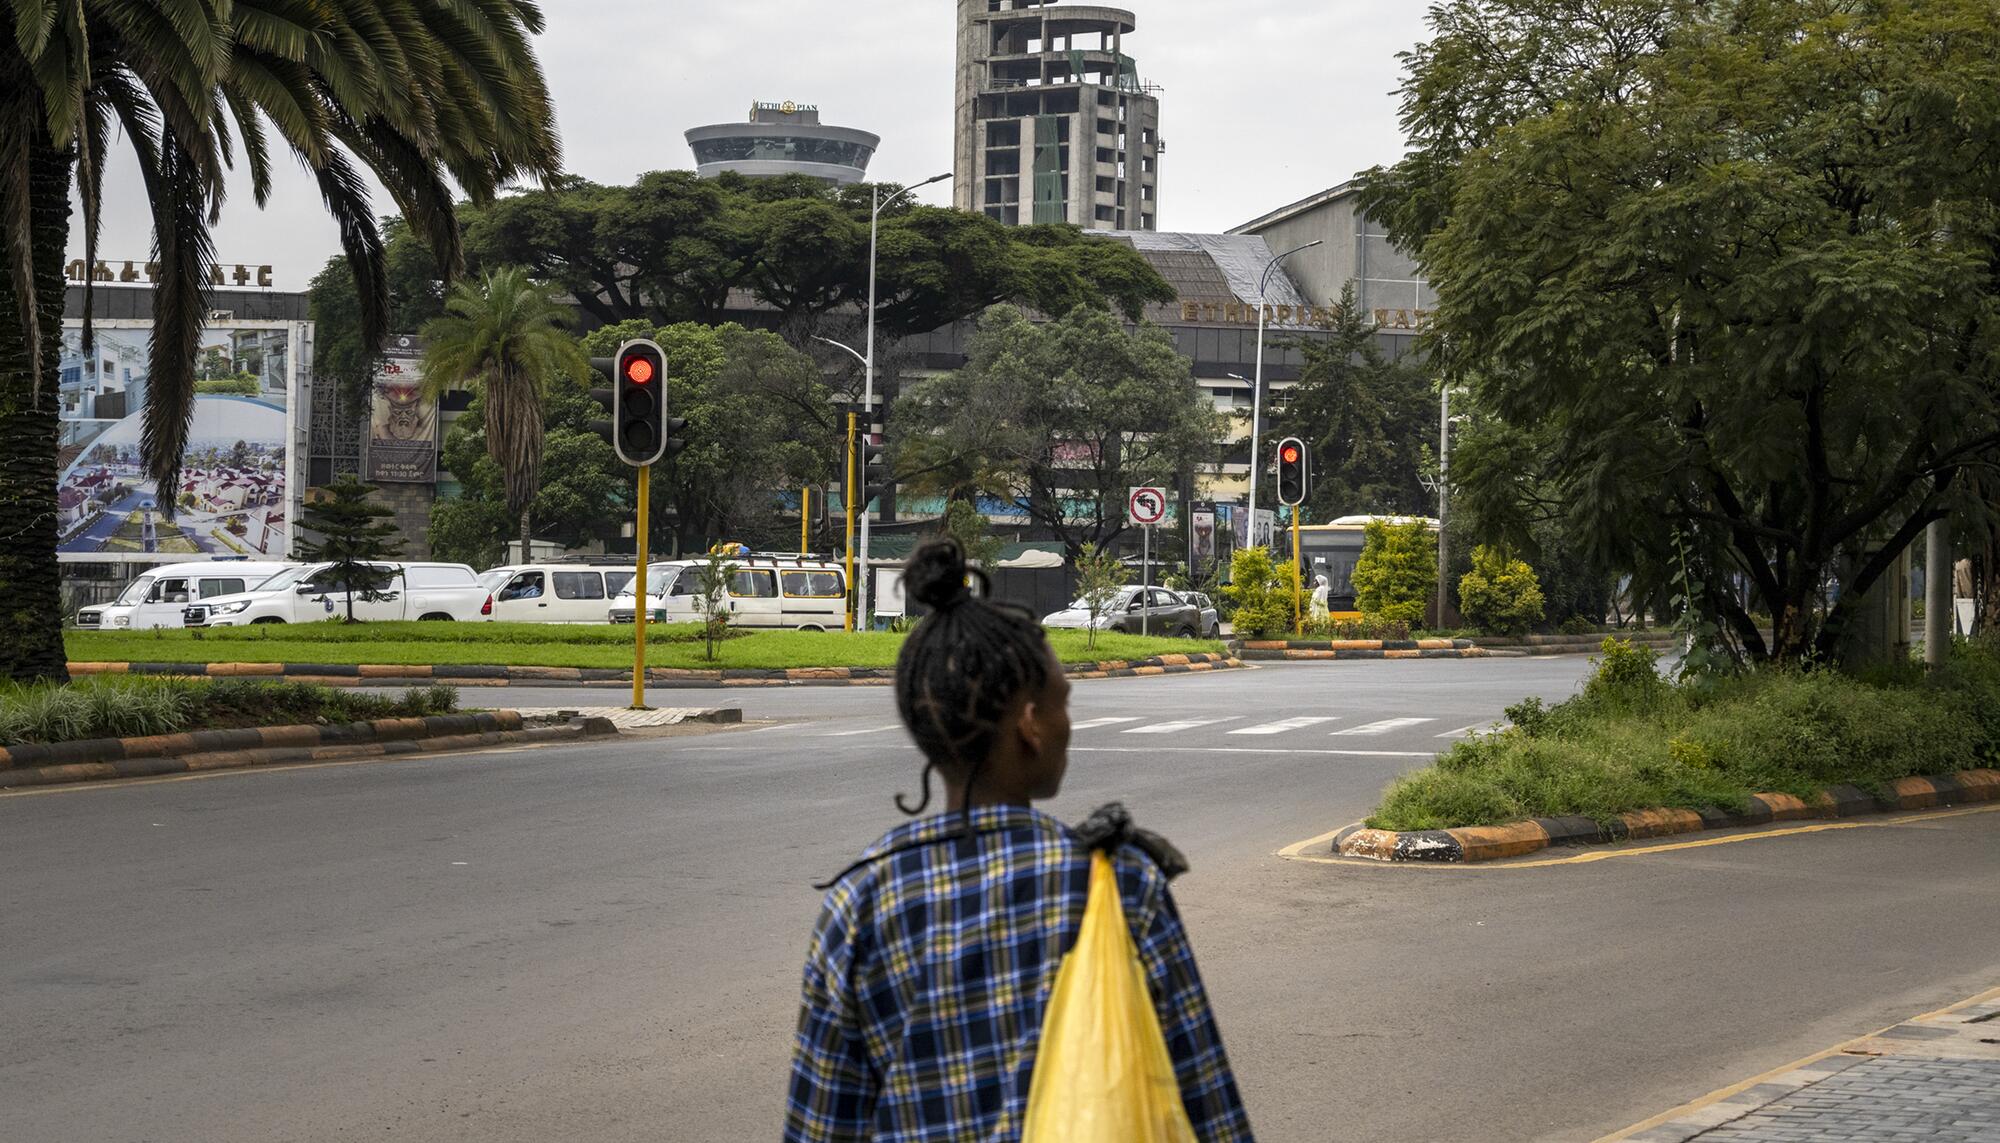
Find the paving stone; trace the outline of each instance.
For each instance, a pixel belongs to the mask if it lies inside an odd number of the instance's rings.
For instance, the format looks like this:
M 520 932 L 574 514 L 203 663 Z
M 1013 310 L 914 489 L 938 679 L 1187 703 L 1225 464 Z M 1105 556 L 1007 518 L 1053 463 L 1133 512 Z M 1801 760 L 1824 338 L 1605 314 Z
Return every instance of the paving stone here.
M 2000 1143 L 2000 1061 L 1885 1057 L 1863 1060 L 1733 1120 L 1693 1136 L 1702 1143 L 1996 1143 Z

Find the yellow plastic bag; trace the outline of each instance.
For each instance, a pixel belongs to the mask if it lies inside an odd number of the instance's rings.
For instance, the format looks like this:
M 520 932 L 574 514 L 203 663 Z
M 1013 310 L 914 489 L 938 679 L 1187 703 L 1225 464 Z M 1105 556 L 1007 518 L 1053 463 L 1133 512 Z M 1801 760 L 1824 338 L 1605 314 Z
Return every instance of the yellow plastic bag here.
M 1126 923 L 1115 875 L 1106 855 L 1093 853 L 1088 899 L 1077 942 L 1059 968 L 1046 1011 L 1024 1124 L 1023 1143 L 1194 1143 L 1195 1138 L 1133 939 Z

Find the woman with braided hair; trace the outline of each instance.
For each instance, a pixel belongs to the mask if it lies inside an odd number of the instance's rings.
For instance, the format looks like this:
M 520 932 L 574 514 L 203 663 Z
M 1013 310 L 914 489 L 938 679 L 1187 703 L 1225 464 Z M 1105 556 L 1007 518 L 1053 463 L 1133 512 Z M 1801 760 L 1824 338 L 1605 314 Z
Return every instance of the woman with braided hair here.
M 806 962 L 784 1138 L 788 1141 L 1019 1140 L 1047 1001 L 1063 957 L 1076 942 L 1088 895 L 1092 848 L 1107 851 L 1189 1118 L 1201 1141 L 1251 1140 L 1251 1131 L 1188 941 L 1166 882 L 1186 867 L 1170 845 L 1130 825 L 1121 807 L 1107 807 L 1075 831 L 1030 804 L 1057 794 L 1067 767 L 1069 683 L 1039 624 L 1026 612 L 973 595 L 963 552 L 954 540 L 925 543 L 908 562 L 904 591 L 931 610 L 901 648 L 895 688 L 900 716 L 925 759 L 917 802 L 895 801 L 914 820 L 892 829 L 830 884 Z M 933 774 L 943 783 L 944 810 L 927 817 Z

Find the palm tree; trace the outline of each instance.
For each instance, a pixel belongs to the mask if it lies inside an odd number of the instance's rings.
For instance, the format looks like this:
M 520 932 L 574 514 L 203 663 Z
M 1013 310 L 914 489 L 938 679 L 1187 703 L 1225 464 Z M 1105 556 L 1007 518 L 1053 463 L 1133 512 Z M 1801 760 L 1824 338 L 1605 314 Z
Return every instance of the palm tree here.
M 508 512 L 519 520 L 522 561 L 530 559 L 531 505 L 538 490 L 544 431 L 543 397 L 553 383 L 581 376 L 590 366 L 577 340 L 564 330 L 571 316 L 546 287 L 531 281 L 524 269 L 509 266 L 490 273 L 480 283 L 459 282 L 445 300 L 446 314 L 426 324 L 421 334 L 427 342 L 422 367 L 425 389 L 435 394 L 458 387 L 474 390 L 481 400 L 488 454 L 501 471 Z
M 362 171 L 374 174 L 449 274 L 462 261 L 454 205 L 459 192 L 480 203 L 517 178 L 553 179 L 560 165 L 553 113 L 529 37 L 543 28 L 535 0 L 393 0 L 332 5 L 316 0 L 5 0 L 0 10 L 0 189 L 5 269 L 0 274 L 0 578 L 16 594 L 0 615 L 0 677 L 65 678 L 56 554 L 58 510 L 55 482 L 59 394 L 56 374 L 71 191 L 81 201 L 85 258 L 95 264 L 105 157 L 115 128 L 137 156 L 153 217 L 160 266 L 142 446 L 147 472 L 164 488 L 176 483 L 193 406 L 195 357 L 214 257 L 210 231 L 224 202 L 224 174 L 241 150 L 259 206 L 270 196 L 271 133 L 315 178 L 326 208 L 335 217 L 363 305 L 364 335 L 375 344 L 388 332 L 383 242 Z

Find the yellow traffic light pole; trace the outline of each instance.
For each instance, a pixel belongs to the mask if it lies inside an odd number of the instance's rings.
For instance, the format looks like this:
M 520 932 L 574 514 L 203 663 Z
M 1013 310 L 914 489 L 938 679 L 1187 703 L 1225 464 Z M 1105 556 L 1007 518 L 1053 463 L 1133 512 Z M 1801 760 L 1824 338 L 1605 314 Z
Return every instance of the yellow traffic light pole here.
M 637 473 L 637 519 L 636 523 L 637 561 L 635 584 L 635 650 L 632 709 L 645 710 L 645 669 L 646 639 L 649 602 L 647 591 L 647 567 L 649 556 L 649 503 L 650 465 L 641 465 Z
M 1300 505 L 1292 505 L 1291 510 L 1291 522 L 1294 575 L 1294 630 L 1303 633 L 1302 607 L 1302 583 L 1300 521 Z
M 809 553 L 809 524 L 811 509 L 811 486 L 802 487 L 801 508 L 801 538 L 798 551 L 803 555 Z
M 850 411 L 848 418 L 846 462 L 846 485 L 844 499 L 846 523 L 846 550 L 845 561 L 847 598 L 845 630 L 851 633 L 855 628 L 855 601 L 854 558 L 856 461 L 856 443 L 859 421 L 859 415 Z

